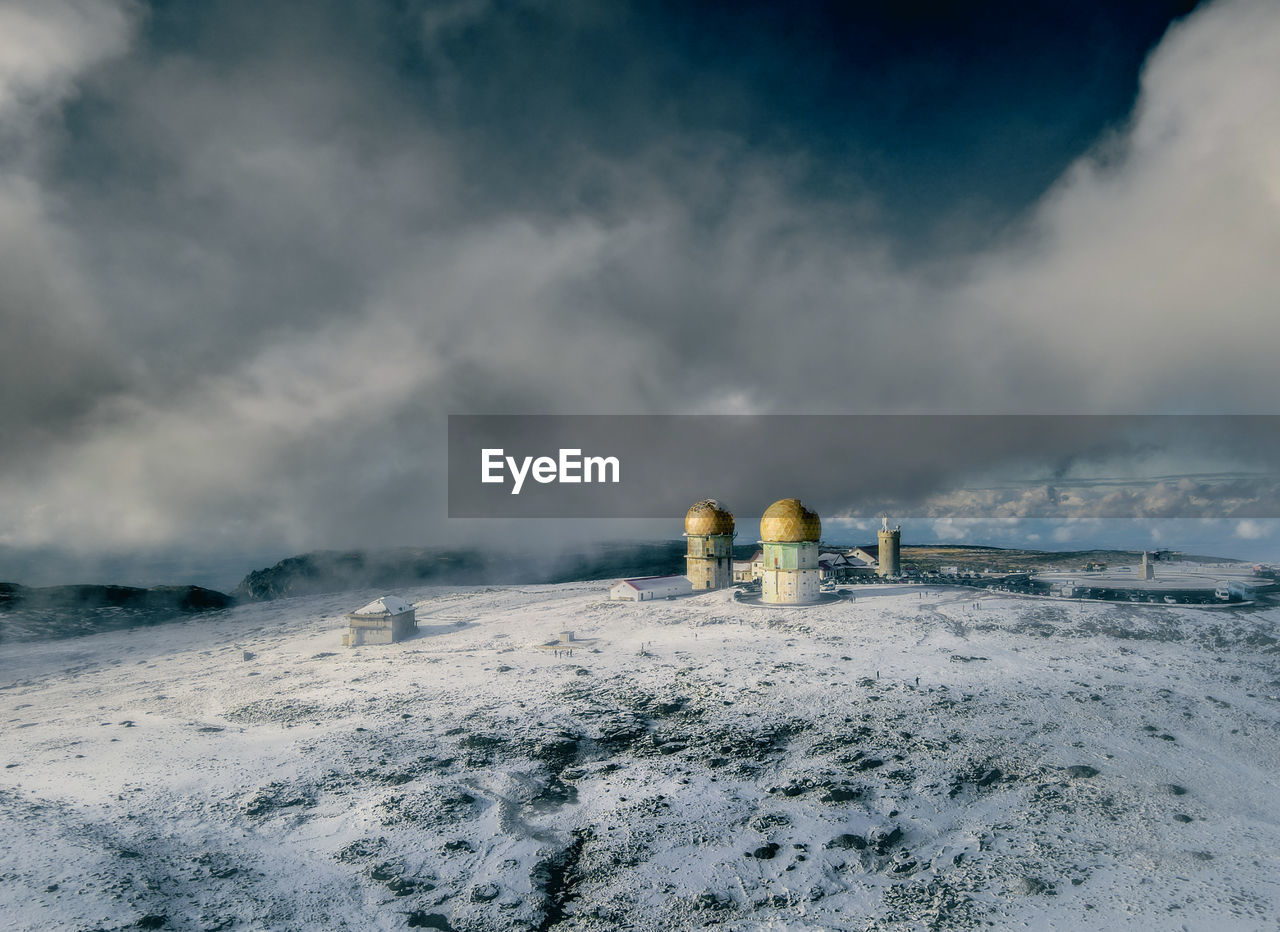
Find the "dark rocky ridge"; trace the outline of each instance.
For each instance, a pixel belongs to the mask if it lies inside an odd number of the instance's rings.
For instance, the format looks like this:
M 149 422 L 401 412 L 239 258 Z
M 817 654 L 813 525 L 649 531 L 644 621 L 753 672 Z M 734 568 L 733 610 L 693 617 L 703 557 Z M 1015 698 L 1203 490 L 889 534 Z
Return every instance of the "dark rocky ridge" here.
M 47 587 L 28 587 L 13 583 L 0 583 L 0 610 L 25 609 L 35 610 L 76 608 L 85 609 L 116 607 L 160 611 L 174 611 L 186 613 L 223 609 L 233 604 L 235 599 L 224 593 L 197 586 L 159 586 L 146 588 L 111 585 L 70 585 Z
M 227 594 L 198 586 L 159 586 L 148 588 L 107 585 L 72 585 L 48 587 L 28 587 L 13 583 L 0 583 L 0 641 L 19 641 L 70 637 L 117 629 L 162 623 L 175 617 L 225 609 L 234 605 L 235 599 Z
M 271 567 L 249 573 L 234 590 L 235 597 L 257 601 L 363 588 L 392 588 L 423 584 L 467 585 L 538 584 L 684 572 L 684 541 L 675 540 L 656 543 L 604 543 L 583 551 L 547 558 L 525 553 L 451 549 L 401 548 L 373 551 L 315 551 L 288 558 Z

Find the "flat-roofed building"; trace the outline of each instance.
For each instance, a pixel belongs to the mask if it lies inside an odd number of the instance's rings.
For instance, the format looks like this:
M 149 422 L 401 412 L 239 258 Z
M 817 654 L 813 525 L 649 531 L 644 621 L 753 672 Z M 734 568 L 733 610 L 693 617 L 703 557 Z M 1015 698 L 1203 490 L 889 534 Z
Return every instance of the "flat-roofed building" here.
M 655 599 L 676 597 L 690 594 L 693 590 L 692 585 L 687 577 L 682 575 L 673 576 L 653 576 L 624 579 L 617 582 L 609 589 L 610 600 L 646 601 Z

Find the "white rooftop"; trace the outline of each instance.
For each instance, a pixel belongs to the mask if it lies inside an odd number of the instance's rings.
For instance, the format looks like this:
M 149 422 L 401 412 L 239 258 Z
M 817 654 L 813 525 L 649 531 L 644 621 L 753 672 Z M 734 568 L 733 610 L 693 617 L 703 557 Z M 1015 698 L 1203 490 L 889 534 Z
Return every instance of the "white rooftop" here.
M 639 591 L 643 591 L 664 588 L 673 584 L 688 583 L 687 577 L 680 575 L 670 575 L 666 576 L 657 576 L 628 578 L 620 581 Z
M 398 615 L 413 609 L 413 605 L 400 597 L 392 596 L 384 596 L 351 613 L 357 615 Z

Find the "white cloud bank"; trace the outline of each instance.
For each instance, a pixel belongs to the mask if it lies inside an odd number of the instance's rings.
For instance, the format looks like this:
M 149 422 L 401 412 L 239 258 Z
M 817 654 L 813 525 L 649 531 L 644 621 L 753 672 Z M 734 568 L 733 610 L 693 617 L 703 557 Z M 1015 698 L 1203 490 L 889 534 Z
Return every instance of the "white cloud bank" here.
M 983 332 L 1009 332 L 1010 344 L 997 344 L 999 351 L 1019 350 L 1018 377 L 1034 378 L 1061 392 L 1062 406 L 1119 411 L 1274 411 L 1275 354 L 1268 335 L 1280 285 L 1280 85 L 1280 11 L 1272 3 L 1244 0 L 1214 4 L 1172 27 L 1145 65 L 1131 125 L 1074 165 L 1045 198 L 1023 238 L 978 264 L 973 288 Z
M 135 4 L 126 0 L 6 0 L 0 7 L 0 114 L 10 119 L 18 109 L 51 105 L 71 94 L 78 79 L 88 68 L 127 51 L 137 14 Z

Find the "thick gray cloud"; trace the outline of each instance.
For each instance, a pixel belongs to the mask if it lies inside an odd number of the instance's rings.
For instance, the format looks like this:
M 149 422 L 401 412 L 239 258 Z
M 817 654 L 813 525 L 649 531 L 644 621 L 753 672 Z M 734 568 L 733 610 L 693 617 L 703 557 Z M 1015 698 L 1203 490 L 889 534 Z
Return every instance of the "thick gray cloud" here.
M 1132 123 L 1080 160 L 1022 223 L 991 247 L 918 261 L 882 231 L 874 190 L 815 191 L 813 155 L 671 122 L 623 64 L 608 133 L 580 136 L 532 91 L 521 61 L 494 60 L 490 94 L 515 93 L 508 117 L 522 127 L 519 152 L 497 152 L 490 133 L 469 123 L 458 58 L 469 29 L 506 12 L 472 1 L 425 7 L 401 24 L 420 35 L 418 69 L 407 76 L 368 16 L 323 4 L 308 15 L 230 5 L 219 31 L 178 43 L 157 39 L 147 12 L 132 3 L 28 4 L 4 13 L 40 40 L 0 44 L 0 103 L 9 126 L 0 169 L 0 301 L 6 344 L 0 422 L 8 439 L 0 461 L 0 544 L 98 547 L 308 547 L 418 543 L 486 533 L 444 520 L 444 416 L 450 412 L 1052 412 L 1267 411 L 1278 386 L 1269 331 L 1280 280 L 1278 267 L 1280 14 L 1262 1 L 1217 2 L 1175 28 L 1148 60 Z M 612 14 L 583 3 L 565 8 L 566 24 Z
M 0 469 L 13 468 L 28 450 L 37 457 L 60 439 L 66 427 L 88 417 L 99 394 L 122 387 L 127 363 L 112 347 L 102 309 L 80 259 L 76 234 L 65 225 L 65 203 L 43 183 L 42 170 L 63 134 L 59 108 L 77 93 L 77 80 L 85 70 L 126 51 L 135 9 L 128 3 L 50 2 L 12 2 L 0 7 L 0 319 L 3 323 L 3 353 L 0 374 Z

